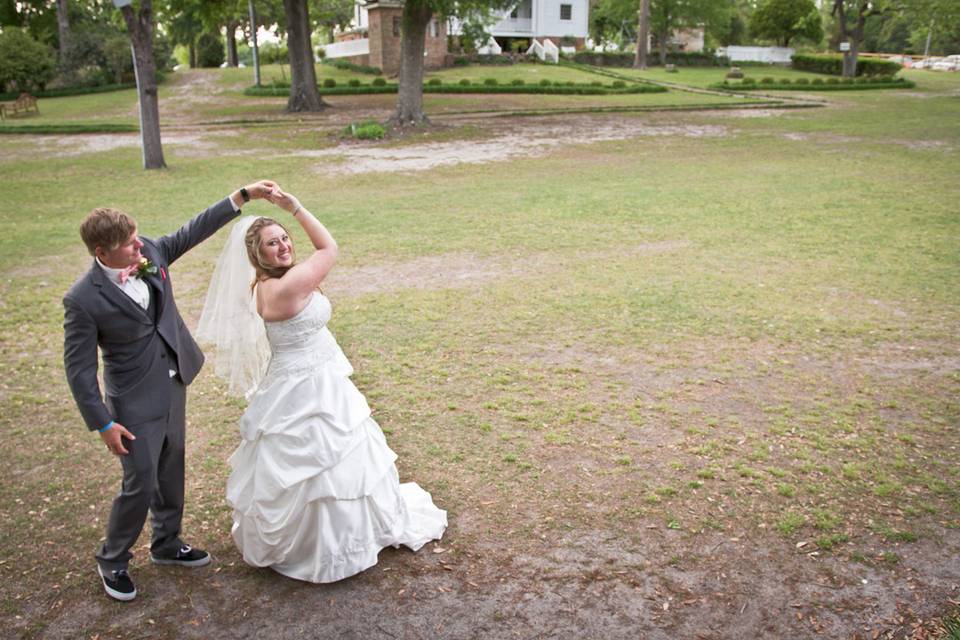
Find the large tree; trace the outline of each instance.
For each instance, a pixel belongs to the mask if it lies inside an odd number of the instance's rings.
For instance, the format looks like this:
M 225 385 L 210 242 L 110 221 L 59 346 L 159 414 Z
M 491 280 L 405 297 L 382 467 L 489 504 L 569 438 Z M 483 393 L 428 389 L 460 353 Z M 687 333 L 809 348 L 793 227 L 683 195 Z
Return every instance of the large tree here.
M 311 25 L 308 12 L 308 0 L 283 0 L 286 23 L 288 55 L 291 74 L 291 85 L 287 108 L 288 112 L 321 111 L 328 105 L 321 99 L 318 90 L 314 65 L 314 56 L 311 38 Z
M 650 0 L 641 0 L 638 15 L 638 23 L 636 53 L 634 63 L 634 67 L 641 70 L 647 68 L 647 60 L 649 40 L 650 12 Z
M 841 39 L 850 44 L 849 48 L 843 52 L 843 65 L 842 76 L 851 78 L 855 76 L 858 56 L 860 47 L 865 35 L 865 26 L 867 18 L 874 15 L 879 15 L 890 9 L 890 5 L 884 0 L 834 0 L 832 14 L 836 20 L 837 28 Z
M 754 37 L 776 41 L 777 46 L 788 47 L 794 38 L 803 38 L 817 45 L 823 37 L 821 16 L 813 0 L 766 0 L 753 11 L 750 21 L 750 31 Z
M 158 95 L 155 60 L 152 48 L 153 42 L 153 13 L 151 0 L 140 0 L 138 8 L 128 5 L 122 7 L 121 11 L 127 27 L 132 46 L 139 102 L 140 122 L 143 164 L 145 169 L 165 168 L 160 131 Z
M 467 17 L 475 17 L 479 13 L 487 13 L 507 8 L 515 4 L 517 0 L 405 0 L 401 22 L 401 54 L 397 106 L 390 122 L 397 126 L 415 125 L 427 121 L 423 111 L 423 65 L 427 28 L 432 18 L 443 20 L 450 16 Z

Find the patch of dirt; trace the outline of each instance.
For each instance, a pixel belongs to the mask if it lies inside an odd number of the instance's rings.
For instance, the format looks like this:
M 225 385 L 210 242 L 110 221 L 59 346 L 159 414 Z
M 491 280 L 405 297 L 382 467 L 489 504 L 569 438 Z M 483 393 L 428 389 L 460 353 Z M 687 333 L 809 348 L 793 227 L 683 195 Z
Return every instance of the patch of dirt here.
M 783 109 L 732 109 L 720 111 L 720 115 L 724 117 L 741 118 L 770 118 L 783 116 L 788 111 Z
M 538 277 L 563 267 L 567 260 L 552 253 L 516 255 L 504 254 L 481 256 L 470 253 L 454 253 L 423 257 L 401 262 L 388 262 L 352 267 L 339 267 L 332 271 L 325 284 L 334 297 L 350 297 L 379 292 L 412 289 L 462 288 L 480 285 L 494 279 L 505 278 Z M 626 251 L 618 250 L 617 256 L 664 253 L 680 250 L 690 244 L 684 241 L 672 240 L 638 244 Z M 577 260 L 590 261 L 610 256 L 610 252 L 582 252 L 577 255 Z
M 520 129 L 484 141 L 433 143 L 390 148 L 374 145 L 364 146 L 354 145 L 314 151 L 298 151 L 291 155 L 315 158 L 341 157 L 347 160 L 339 165 L 324 163 L 314 170 L 328 174 L 354 174 L 376 172 L 422 171 L 444 166 L 493 162 L 520 157 L 535 157 L 545 155 L 559 147 L 640 137 L 719 137 L 726 134 L 726 128 L 718 125 L 654 125 L 628 120 L 617 121 L 606 119 L 594 121 L 592 127 L 578 127 L 568 122 L 564 124 L 539 123 L 539 126 Z

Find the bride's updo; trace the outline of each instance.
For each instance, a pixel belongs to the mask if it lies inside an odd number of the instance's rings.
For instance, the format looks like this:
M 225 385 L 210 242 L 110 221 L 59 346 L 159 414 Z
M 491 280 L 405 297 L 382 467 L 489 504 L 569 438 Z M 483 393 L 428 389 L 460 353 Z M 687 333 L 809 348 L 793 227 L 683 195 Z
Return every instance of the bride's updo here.
M 265 264 L 260 253 L 262 241 L 261 234 L 262 229 L 271 226 L 280 226 L 289 235 L 288 230 L 278 221 L 265 217 L 259 217 L 249 227 L 245 236 L 245 242 L 248 258 L 255 270 L 256 274 L 253 285 L 265 278 L 280 278 L 293 266 L 277 266 Z

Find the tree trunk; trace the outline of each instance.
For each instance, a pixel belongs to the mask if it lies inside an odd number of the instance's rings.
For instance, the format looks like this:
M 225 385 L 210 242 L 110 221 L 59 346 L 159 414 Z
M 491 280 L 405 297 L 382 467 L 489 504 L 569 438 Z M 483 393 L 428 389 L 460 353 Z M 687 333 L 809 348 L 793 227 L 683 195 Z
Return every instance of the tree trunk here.
M 647 62 L 649 38 L 649 25 L 650 15 L 649 6 L 650 0 L 641 0 L 639 15 L 636 55 L 634 63 L 634 67 L 638 69 L 647 69 Z
M 131 5 L 124 6 L 121 10 L 126 23 L 131 41 L 138 94 L 143 163 L 145 169 L 166 168 L 161 143 L 156 72 L 152 48 L 152 11 L 151 0 L 142 0 L 140 11 L 135 15 Z
M 192 70 L 197 68 L 197 53 L 195 43 L 195 38 L 190 41 L 188 46 L 189 58 L 189 66 Z
M 661 67 L 666 65 L 669 34 L 667 31 L 662 31 L 657 35 L 659 50 L 659 59 Z
M 231 67 L 238 67 L 238 55 L 236 37 L 236 30 L 238 26 L 238 21 L 229 21 L 226 26 L 226 42 L 227 64 Z
M 283 0 L 288 36 L 288 53 L 291 75 L 291 85 L 287 108 L 287 112 L 320 111 L 328 106 L 322 100 L 318 92 L 311 39 L 307 0 Z
M 58 25 L 59 43 L 59 56 L 61 61 L 64 61 L 64 58 L 67 53 L 70 36 L 68 0 L 57 0 L 56 5 L 56 12 Z
M 423 64 L 425 47 L 426 29 L 434 13 L 426 0 L 408 0 L 404 3 L 402 25 L 401 50 L 397 108 L 390 122 L 399 126 L 415 125 L 428 121 L 423 111 Z
M 843 52 L 843 65 L 842 76 L 846 78 L 854 78 L 856 75 L 859 43 L 855 38 L 851 38 L 850 42 L 850 50 Z

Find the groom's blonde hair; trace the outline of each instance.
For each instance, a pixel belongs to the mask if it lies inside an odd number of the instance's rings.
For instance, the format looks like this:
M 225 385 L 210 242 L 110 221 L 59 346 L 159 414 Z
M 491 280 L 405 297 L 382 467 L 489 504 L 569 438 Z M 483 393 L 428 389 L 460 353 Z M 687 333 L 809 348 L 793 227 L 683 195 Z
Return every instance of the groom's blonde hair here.
M 136 222 L 129 216 L 121 210 L 107 207 L 93 209 L 80 224 L 80 235 L 90 254 L 94 256 L 97 246 L 108 251 L 115 249 L 128 240 L 137 228 Z

